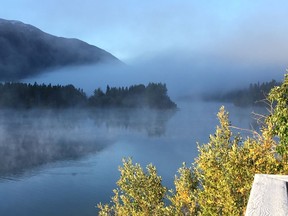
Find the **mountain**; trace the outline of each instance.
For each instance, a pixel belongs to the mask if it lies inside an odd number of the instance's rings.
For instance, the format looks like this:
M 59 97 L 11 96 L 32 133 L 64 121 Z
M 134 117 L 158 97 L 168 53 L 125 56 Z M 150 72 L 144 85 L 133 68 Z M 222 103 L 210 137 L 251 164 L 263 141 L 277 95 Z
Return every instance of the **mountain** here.
M 104 50 L 77 39 L 71 39 L 50 35 L 31 25 L 25 24 L 19 21 L 0 19 L 0 80 L 9 81 L 17 80 L 38 74 L 44 71 L 44 70 L 59 67 L 77 65 L 103 63 L 120 63 L 120 60 Z

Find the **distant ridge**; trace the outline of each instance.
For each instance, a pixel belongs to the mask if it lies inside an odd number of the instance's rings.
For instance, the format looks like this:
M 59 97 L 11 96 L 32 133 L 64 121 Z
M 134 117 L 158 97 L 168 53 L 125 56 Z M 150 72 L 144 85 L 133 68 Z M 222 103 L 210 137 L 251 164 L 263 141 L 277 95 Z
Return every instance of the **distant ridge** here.
M 17 80 L 38 74 L 49 68 L 78 65 L 101 63 L 121 63 L 121 61 L 109 53 L 104 50 L 77 39 L 71 39 L 50 35 L 31 25 L 23 23 L 19 21 L 0 19 L 0 81 L 12 81 Z

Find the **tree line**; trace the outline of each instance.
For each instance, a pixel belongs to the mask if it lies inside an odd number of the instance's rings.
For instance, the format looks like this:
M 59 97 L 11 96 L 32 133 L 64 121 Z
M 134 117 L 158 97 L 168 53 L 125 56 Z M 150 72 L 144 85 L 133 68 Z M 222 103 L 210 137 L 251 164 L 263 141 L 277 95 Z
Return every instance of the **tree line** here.
M 273 87 L 281 85 L 281 82 L 278 82 L 274 80 L 269 81 L 271 82 L 255 83 L 251 83 L 248 88 L 235 90 L 222 94 L 216 93 L 218 94 L 208 94 L 204 96 L 205 101 L 206 100 L 213 101 L 228 102 L 232 102 L 234 105 L 239 106 L 250 106 L 252 105 L 261 106 L 265 105 L 264 101 L 266 98 L 268 94 Z
M 126 107 L 133 108 L 146 107 L 158 109 L 175 109 L 177 106 L 170 98 L 167 93 L 167 89 L 166 84 L 158 83 L 150 83 L 146 86 L 142 84 L 137 85 L 133 85 L 129 87 L 119 87 L 119 88 L 107 86 L 106 91 L 105 92 L 99 88 L 95 90 L 92 96 L 88 97 L 82 89 L 76 88 L 72 85 L 55 85 L 19 83 L 7 82 L 9 83 L 0 83 L 0 107 L 3 108 L 26 109 L 33 108 L 60 108 L 83 107 Z

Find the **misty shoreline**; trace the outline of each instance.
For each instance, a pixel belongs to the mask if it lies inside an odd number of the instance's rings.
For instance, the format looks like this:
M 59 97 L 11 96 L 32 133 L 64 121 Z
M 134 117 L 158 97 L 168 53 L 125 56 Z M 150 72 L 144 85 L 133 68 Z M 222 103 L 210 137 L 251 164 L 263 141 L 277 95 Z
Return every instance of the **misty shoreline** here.
M 11 83 L 0 83 L 0 108 L 26 109 L 37 108 L 85 108 L 94 107 L 107 108 L 111 107 L 114 108 L 122 107 L 127 108 L 139 108 L 146 107 L 154 109 L 176 109 L 177 107 L 176 103 L 171 100 L 167 93 L 167 89 L 166 84 L 158 83 L 150 83 L 146 86 L 142 84 L 134 85 L 127 87 L 110 87 L 108 84 L 105 92 L 99 88 L 95 89 L 93 96 L 87 97 L 85 92 L 81 89 L 77 89 L 71 84 L 63 86 L 61 85 L 42 84 L 40 85 L 35 82 L 34 84 L 18 83 Z

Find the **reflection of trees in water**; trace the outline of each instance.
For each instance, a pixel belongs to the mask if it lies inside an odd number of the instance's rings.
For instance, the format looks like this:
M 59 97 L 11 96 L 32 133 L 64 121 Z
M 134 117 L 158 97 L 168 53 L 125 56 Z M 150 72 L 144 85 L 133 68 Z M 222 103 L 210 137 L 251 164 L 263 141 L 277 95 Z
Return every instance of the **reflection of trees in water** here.
M 60 160 L 77 159 L 91 153 L 95 153 L 102 150 L 108 145 L 113 143 L 117 137 L 112 137 L 107 134 L 107 128 L 115 128 L 141 132 L 145 132 L 150 136 L 160 136 L 164 134 L 167 122 L 174 112 L 172 111 L 151 111 L 143 109 L 136 110 L 130 109 L 113 109 L 101 110 L 96 110 L 65 110 L 55 110 L 27 111 L 23 112 L 15 111 L 0 111 L 0 175 L 19 173 L 33 167 Z
M 54 112 L 46 110 L 44 111 L 31 111 L 23 112 L 1 111 L 0 126 L 0 175 L 20 172 L 28 168 L 60 160 L 77 159 L 88 154 L 100 151 L 112 141 L 108 140 L 93 134 L 88 127 L 81 127 L 85 121 L 84 115 L 76 112 L 72 115 L 71 111 L 66 113 L 57 111 Z
M 83 145 L 79 143 L 66 142 L 45 144 L 40 142 L 35 141 L 35 139 L 31 137 L 29 139 L 28 137 L 18 142 L 15 140 L 16 142 L 3 145 L 1 143 L 0 164 L 0 174 L 15 173 L 21 172 L 25 169 L 44 164 L 60 160 L 77 159 L 90 153 L 100 151 L 104 148 L 103 143 L 99 143 L 99 145 L 87 144 Z
M 176 110 L 163 110 L 137 109 L 107 109 L 103 110 L 99 109 L 92 112 L 91 111 L 91 115 L 94 120 L 95 124 L 99 126 L 99 127 L 104 126 L 108 128 L 119 128 L 141 132 L 145 132 L 149 136 L 160 136 L 165 134 L 166 130 L 166 125 L 169 119 L 175 114 Z

